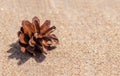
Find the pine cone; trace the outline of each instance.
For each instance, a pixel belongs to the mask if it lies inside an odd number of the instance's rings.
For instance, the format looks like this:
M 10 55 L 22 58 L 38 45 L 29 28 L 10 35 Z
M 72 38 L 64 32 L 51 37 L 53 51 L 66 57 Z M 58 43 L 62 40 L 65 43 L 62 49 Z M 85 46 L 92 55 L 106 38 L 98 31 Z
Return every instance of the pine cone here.
M 37 55 L 37 51 L 43 52 L 43 53 L 47 54 L 50 47 L 55 47 L 57 43 L 58 45 L 59 43 L 59 41 L 57 37 L 53 34 L 51 33 L 57 28 L 54 26 L 50 27 L 50 21 L 48 20 L 45 21 L 44 24 L 43 23 L 40 27 L 40 19 L 39 21 L 38 17 L 34 17 L 32 20 L 32 23 L 27 20 L 23 20 L 22 23 L 22 28 L 21 26 L 19 33 L 18 31 L 19 42 L 21 49 L 22 52 L 26 52 L 27 51 L 35 56 Z

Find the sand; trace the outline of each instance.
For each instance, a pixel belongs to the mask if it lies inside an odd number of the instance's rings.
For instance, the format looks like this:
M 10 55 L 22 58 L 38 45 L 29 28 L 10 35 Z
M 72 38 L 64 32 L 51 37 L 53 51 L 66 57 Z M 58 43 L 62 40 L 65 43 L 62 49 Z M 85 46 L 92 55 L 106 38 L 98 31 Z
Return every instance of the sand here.
M 0 46 L 0 76 L 120 76 L 120 0 L 0 0 L 0 41 L 1 39 Z M 17 42 L 18 38 L 17 36 L 17 32 L 20 28 L 22 20 L 26 19 L 31 21 L 31 20 L 34 16 L 38 16 L 40 18 L 41 24 L 46 20 L 51 20 L 51 25 L 56 25 L 57 29 L 54 33 L 56 34 L 60 41 L 60 45 L 58 45 L 56 49 L 55 49 L 49 52 L 51 53 L 47 55 L 41 54 L 39 58 L 33 57 L 27 53 L 23 54 L 20 50 L 19 44 Z

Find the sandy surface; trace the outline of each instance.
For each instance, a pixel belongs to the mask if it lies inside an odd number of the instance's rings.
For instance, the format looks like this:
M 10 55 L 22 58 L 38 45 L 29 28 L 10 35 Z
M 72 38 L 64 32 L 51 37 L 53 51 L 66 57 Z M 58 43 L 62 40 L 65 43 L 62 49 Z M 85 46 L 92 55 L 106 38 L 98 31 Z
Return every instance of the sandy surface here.
M 120 76 L 120 0 L 0 0 L 0 41 L 1 39 L 0 46 L 0 76 Z M 56 49 L 52 50 L 49 55 L 45 55 L 41 54 L 42 55 L 38 58 L 33 57 L 28 54 L 24 54 L 20 52 L 19 44 L 17 42 L 18 39 L 16 34 L 19 29 L 21 25 L 21 20 L 26 19 L 31 20 L 33 16 L 38 16 L 40 19 L 42 24 L 46 19 L 51 20 L 52 24 L 56 26 L 57 30 L 54 32 L 58 37 L 60 41 L 60 45 L 58 45 Z

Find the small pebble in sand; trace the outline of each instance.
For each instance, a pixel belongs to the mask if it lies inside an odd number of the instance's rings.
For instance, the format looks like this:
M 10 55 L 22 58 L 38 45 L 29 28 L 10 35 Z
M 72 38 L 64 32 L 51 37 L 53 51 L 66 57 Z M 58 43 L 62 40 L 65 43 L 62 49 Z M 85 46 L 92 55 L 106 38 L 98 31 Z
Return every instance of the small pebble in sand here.
M 1 11 L 5 10 L 3 9 L 5 8 L 0 8 Z

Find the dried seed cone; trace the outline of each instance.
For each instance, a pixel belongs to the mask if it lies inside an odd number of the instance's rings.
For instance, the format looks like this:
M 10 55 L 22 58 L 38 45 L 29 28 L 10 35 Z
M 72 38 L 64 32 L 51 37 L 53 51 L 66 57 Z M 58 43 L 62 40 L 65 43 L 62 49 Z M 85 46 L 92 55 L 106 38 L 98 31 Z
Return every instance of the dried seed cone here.
M 54 26 L 50 27 L 50 22 L 51 21 L 47 20 L 41 25 L 40 24 L 40 19 L 39 21 L 38 17 L 34 17 L 32 20 L 32 23 L 27 20 L 23 20 L 22 23 L 22 28 L 21 26 L 20 31 L 18 31 L 19 42 L 21 49 L 21 50 L 23 53 L 27 51 L 31 53 L 35 56 L 37 55 L 37 51 L 42 52 L 46 54 L 47 54 L 49 49 L 53 47 L 56 47 L 56 44 L 59 44 L 59 41 L 55 34 L 52 34 L 52 32 L 57 28 Z

